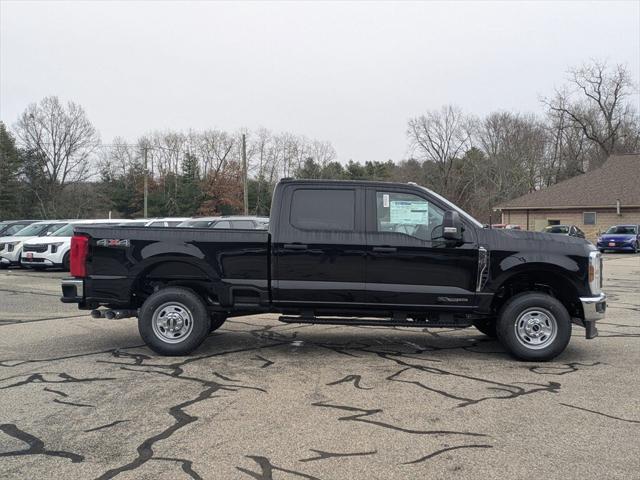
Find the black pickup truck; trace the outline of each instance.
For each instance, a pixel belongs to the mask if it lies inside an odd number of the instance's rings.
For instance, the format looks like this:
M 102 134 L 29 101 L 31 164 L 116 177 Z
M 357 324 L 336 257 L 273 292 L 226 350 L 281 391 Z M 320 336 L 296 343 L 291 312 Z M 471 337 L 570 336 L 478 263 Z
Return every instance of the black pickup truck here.
M 583 326 L 589 339 L 597 336 L 596 320 L 604 317 L 606 298 L 602 290 L 602 264 L 599 251 L 584 239 L 523 231 L 489 229 L 436 193 L 414 184 L 284 179 L 274 189 L 269 231 L 126 227 L 76 227 L 71 249 L 71 273 L 73 277 L 62 281 L 63 302 L 78 304 L 80 309 L 91 309 L 93 318 L 119 318 L 137 316 L 140 335 L 152 350 L 165 355 L 187 355 L 228 318 L 263 312 L 278 312 L 282 322 L 351 325 L 380 325 L 410 327 L 476 327 L 488 336 L 496 336 L 510 353 L 523 360 L 549 360 L 562 352 L 570 341 L 572 322 Z

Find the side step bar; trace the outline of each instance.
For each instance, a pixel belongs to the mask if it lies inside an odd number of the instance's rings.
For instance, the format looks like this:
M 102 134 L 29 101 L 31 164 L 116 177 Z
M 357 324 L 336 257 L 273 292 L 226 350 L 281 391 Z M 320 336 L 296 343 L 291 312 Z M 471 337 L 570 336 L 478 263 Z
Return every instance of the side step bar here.
M 295 323 L 304 324 L 333 325 L 356 326 L 394 326 L 419 328 L 434 327 L 457 328 L 464 328 L 470 326 L 471 322 L 467 321 L 453 322 L 435 322 L 421 321 L 399 320 L 380 320 L 356 318 L 334 318 L 328 317 L 324 318 L 310 317 L 286 316 L 280 316 L 278 321 L 291 324 Z

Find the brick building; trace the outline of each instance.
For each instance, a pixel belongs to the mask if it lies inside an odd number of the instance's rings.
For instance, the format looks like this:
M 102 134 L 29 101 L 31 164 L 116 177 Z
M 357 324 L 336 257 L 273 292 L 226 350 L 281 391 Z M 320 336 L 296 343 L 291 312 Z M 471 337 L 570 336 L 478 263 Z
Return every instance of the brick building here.
M 612 155 L 600 168 L 572 178 L 542 190 L 536 191 L 504 203 L 496 208 L 502 213 L 502 223 L 519 225 L 528 230 L 539 231 L 548 225 L 559 224 L 574 224 L 584 231 L 588 239 L 593 241 L 599 233 L 605 231 L 609 226 L 619 224 L 640 224 L 640 154 Z

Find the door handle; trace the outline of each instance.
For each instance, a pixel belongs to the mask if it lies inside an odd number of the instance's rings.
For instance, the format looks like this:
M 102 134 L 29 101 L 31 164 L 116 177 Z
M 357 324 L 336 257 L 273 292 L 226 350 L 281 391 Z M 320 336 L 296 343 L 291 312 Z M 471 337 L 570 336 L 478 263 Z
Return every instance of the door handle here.
M 395 247 L 373 247 L 372 251 L 374 252 L 383 253 L 392 253 L 397 252 L 397 248 Z
M 305 250 L 309 247 L 305 244 L 301 244 L 295 243 L 293 244 L 284 244 L 283 247 L 284 249 L 291 250 Z

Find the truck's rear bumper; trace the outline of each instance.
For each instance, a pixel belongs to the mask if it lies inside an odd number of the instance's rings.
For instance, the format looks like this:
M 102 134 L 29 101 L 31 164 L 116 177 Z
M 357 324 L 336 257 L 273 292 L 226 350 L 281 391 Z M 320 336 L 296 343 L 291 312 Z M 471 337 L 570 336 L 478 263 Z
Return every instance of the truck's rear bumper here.
M 62 303 L 77 303 L 81 305 L 84 303 L 84 280 L 80 279 L 72 278 L 67 278 L 62 280 L 61 284 L 63 296 L 61 298 Z

